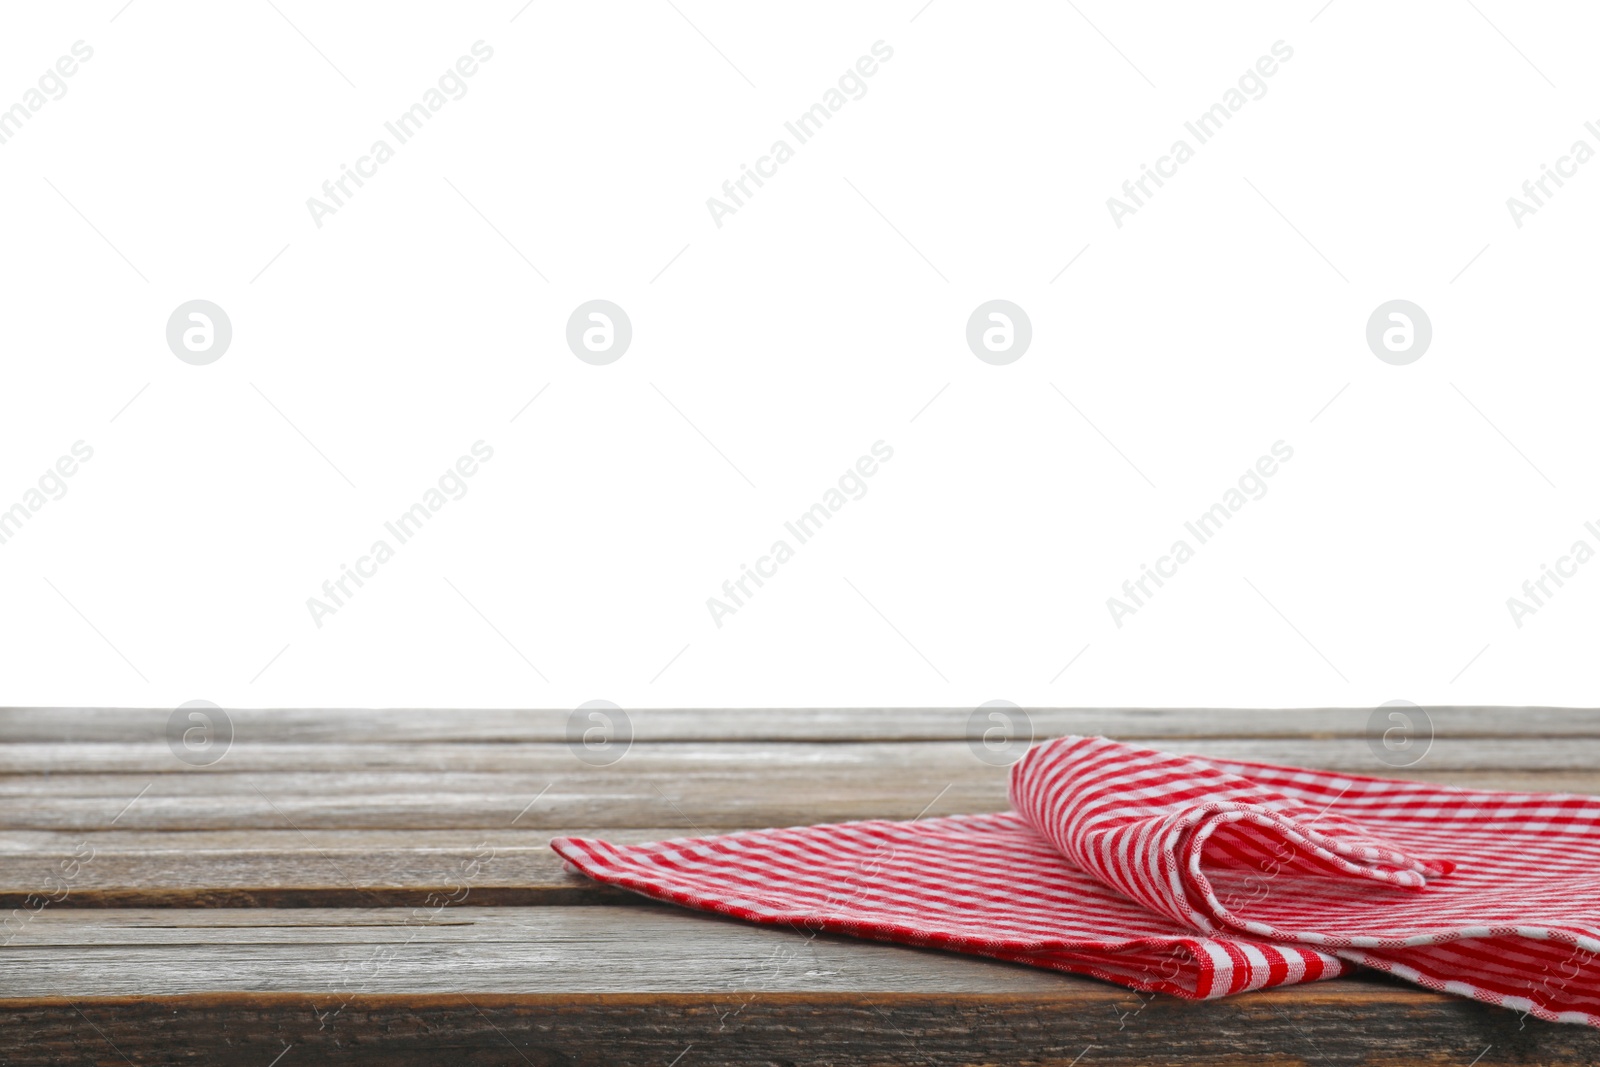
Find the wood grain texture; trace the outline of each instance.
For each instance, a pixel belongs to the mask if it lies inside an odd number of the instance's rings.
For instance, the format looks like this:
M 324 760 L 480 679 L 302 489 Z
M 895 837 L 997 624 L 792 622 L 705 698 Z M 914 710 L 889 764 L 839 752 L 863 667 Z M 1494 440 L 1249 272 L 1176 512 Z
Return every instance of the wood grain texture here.
M 360 906 L 419 907 L 433 897 L 457 898 L 464 888 L 474 905 L 594 904 L 639 901 L 637 896 L 568 871 L 548 846 L 550 831 L 501 829 L 474 831 L 348 831 L 112 832 L 95 834 L 8 833 L 0 837 L 0 909 L 21 908 L 31 896 L 53 898 L 52 907 L 230 907 L 259 908 Z M 683 827 L 612 829 L 574 827 L 572 833 L 632 843 L 682 836 Z M 63 871 L 77 858 L 69 879 Z
M 698 743 L 638 743 L 614 765 L 587 767 L 562 745 L 517 742 L 498 745 L 345 746 L 239 745 L 212 768 L 191 769 L 166 753 L 126 745 L 4 746 L 9 771 L 0 775 L 0 830 L 94 831 L 112 828 L 152 830 L 313 829 L 356 830 L 526 828 L 681 826 L 706 830 L 997 810 L 1005 808 L 1005 769 L 981 762 L 964 742 Z M 1227 740 L 1171 741 L 1167 749 L 1398 777 L 1543 790 L 1590 789 L 1600 760 L 1600 740 L 1438 740 L 1414 767 L 1390 768 L 1378 760 L 1364 740 Z M 87 758 L 80 748 L 103 749 Z
M 779 825 L 1004 810 L 1006 769 L 979 761 L 965 742 L 640 742 L 611 767 L 587 767 L 563 744 L 520 742 L 443 744 L 240 742 L 218 764 L 198 770 L 174 759 L 164 743 L 0 743 L 0 907 L 16 908 L 32 894 L 61 895 L 65 907 L 415 906 L 437 892 L 454 893 L 460 867 L 477 848 L 494 851 L 474 886 L 476 903 L 522 905 L 613 902 L 626 897 L 564 872 L 545 845 L 557 833 L 576 833 L 632 841 Z M 1364 739 L 1178 739 L 1160 742 L 1170 749 L 1507 789 L 1600 792 L 1600 739 L 1439 739 L 1414 768 L 1391 768 L 1378 761 Z M 94 857 L 65 880 L 61 868 L 87 853 Z
M 479 859 L 470 889 L 473 903 L 506 905 L 626 903 L 637 898 L 566 871 L 547 843 L 556 834 L 600 837 L 628 843 L 801 822 L 811 807 L 761 806 L 759 792 L 775 783 L 759 777 L 747 784 L 735 812 L 708 807 L 706 797 L 628 807 L 620 822 L 661 822 L 656 826 L 602 826 L 566 823 L 530 812 L 511 826 L 506 807 L 487 805 L 483 825 L 446 829 L 329 829 L 297 820 L 298 829 L 0 831 L 0 909 L 17 908 L 35 894 L 56 898 L 55 907 L 256 907 L 419 906 L 436 894 L 453 896 L 461 889 L 463 867 Z M 1489 788 L 1600 793 L 1600 772 L 1540 774 L 1481 771 L 1431 775 L 1436 780 Z M 884 798 L 881 783 L 858 795 L 847 782 L 833 793 L 829 807 L 839 818 L 916 817 L 928 805 L 915 795 Z M 993 782 L 986 793 L 968 792 L 959 796 L 973 801 L 965 810 L 1002 810 L 1006 804 L 1003 781 Z M 934 814 L 958 807 L 946 794 L 929 811 Z
M 1519 1027 L 1516 1015 L 1433 995 L 1401 998 L 1296 989 L 1199 1004 L 1165 999 L 1149 1002 L 1113 991 L 1074 999 L 1051 994 L 775 994 L 714 1001 L 695 995 L 525 995 L 358 996 L 331 1019 L 302 994 L 80 1000 L 0 1001 L 0 1041 L 10 1065 L 272 1064 L 335 1064 L 361 1067 L 463 1064 L 469 1067 L 691 1067 L 791 1067 L 854 1064 L 905 1067 L 1010 1064 L 1049 1067 L 1104 1065 L 1339 1065 L 1467 1067 L 1482 1052 L 1486 1063 L 1575 1067 L 1600 1061 L 1592 1033 L 1573 1027 Z
M 239 739 L 247 741 L 290 741 L 308 743 L 564 742 L 570 709 L 381 709 L 301 709 L 227 709 Z M 952 740 L 966 738 L 973 708 L 877 708 L 831 709 L 788 708 L 784 709 L 648 709 L 628 711 L 636 741 Z M 1097 734 L 1128 739 L 1179 738 L 1364 737 L 1372 707 L 1299 709 L 1163 708 L 1027 708 L 1038 736 Z M 171 709 L 65 708 L 0 708 L 0 742 L 129 742 L 162 740 Z M 1600 708 L 1430 706 L 1426 709 L 1440 737 L 1600 737 Z
M 236 741 L 221 759 L 207 767 L 194 767 L 177 760 L 164 742 L 137 742 L 17 742 L 0 744 L 0 776 L 46 774 L 52 779 L 75 775 L 147 775 L 194 776 L 268 773 L 520 774 L 547 781 L 556 776 L 599 780 L 620 775 L 713 774 L 758 763 L 780 772 L 878 767 L 885 769 L 963 767 L 973 773 L 986 766 L 964 740 L 919 741 L 635 742 L 607 767 L 589 766 L 562 742 L 325 743 Z M 1383 762 L 1364 738 L 1172 738 L 1140 742 L 1164 751 L 1311 766 L 1389 777 L 1448 770 L 1589 770 L 1600 755 L 1600 738 L 1455 738 L 1439 736 L 1413 766 L 1402 768 Z M 121 782 L 109 776 L 101 792 L 120 792 Z M 19 783 L 24 791 L 35 792 L 36 782 Z
M 164 740 L 168 710 L 0 709 L 0 1063 L 269 1063 L 296 1064 L 605 1064 L 996 1063 L 1275 1063 L 1470 1064 L 1570 1064 L 1600 1062 L 1600 1036 L 1371 977 L 1196 1003 L 1142 996 L 1102 983 L 958 955 L 767 929 L 657 905 L 566 872 L 547 844 L 557 832 L 635 841 L 768 826 L 1004 809 L 1006 769 L 982 762 L 966 741 L 969 709 L 633 712 L 635 744 L 610 767 L 585 765 L 565 742 L 566 711 L 238 711 L 227 757 L 205 769 L 177 761 Z M 1423 759 L 1406 768 L 1383 764 L 1367 741 L 1368 708 L 1297 711 L 1034 709 L 1035 736 L 1100 732 L 1171 750 L 1501 789 L 1600 793 L 1600 714 L 1562 709 L 1429 708 L 1435 738 Z
M 330 1017 L 327 1006 L 301 994 L 231 994 L 79 1000 L 0 1000 L 0 1049 L 8 1066 L 237 1063 L 257 1067 L 332 1064 L 350 1067 L 635 1067 L 830 1067 L 846 1063 L 889 1067 L 976 1067 L 1006 1063 L 1026 1067 L 1160 1067 L 1198 1064 L 1210 1067 L 1467 1067 L 1471 1063 L 1549 1067 L 1593 1067 L 1600 1055 L 1593 1030 L 1532 1024 L 1520 1029 L 1517 1015 L 1451 998 L 1386 989 L 1376 980 L 1351 979 L 1339 990 L 1298 987 L 1202 1003 L 1136 997 L 1107 987 L 1066 996 L 1054 993 L 777 993 L 716 999 L 695 994 L 474 994 L 355 996 Z
M 752 990 L 825 992 L 923 992 L 1052 991 L 1081 983 L 1069 976 L 967 956 L 843 938 L 818 937 L 648 902 L 616 907 L 434 907 L 407 909 L 358 908 L 261 910 L 209 909 L 45 910 L 10 930 L 3 994 L 8 997 L 174 995 L 228 992 L 309 993 L 337 1001 L 349 994 L 478 992 L 743 994 Z
M 359 909 L 267 913 L 220 911 L 43 912 L 13 941 L 0 1008 L 0 1039 L 7 1063 L 177 1063 L 215 1056 L 228 1063 L 266 1063 L 291 1045 L 298 1063 L 671 1064 L 690 1045 L 699 1064 L 978 1063 L 1070 1064 L 1092 1046 L 1092 1063 L 1465 1064 L 1489 1047 L 1496 1063 L 1591 1064 L 1600 1059 L 1600 1035 L 1591 1030 L 1522 1022 L 1516 1014 L 1374 978 L 1287 988 L 1199 1004 L 1137 994 L 1090 980 L 964 956 L 758 927 L 664 908 L 562 908 L 447 909 L 422 922 L 414 913 Z

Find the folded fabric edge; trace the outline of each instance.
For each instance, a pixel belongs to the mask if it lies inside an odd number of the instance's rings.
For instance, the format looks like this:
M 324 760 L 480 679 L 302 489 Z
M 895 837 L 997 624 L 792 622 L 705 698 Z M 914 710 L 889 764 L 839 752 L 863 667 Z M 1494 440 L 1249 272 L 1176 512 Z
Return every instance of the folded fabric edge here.
M 549 846 L 572 867 L 596 881 L 632 891 L 644 897 L 768 926 L 785 926 L 804 936 L 824 932 L 873 940 L 952 951 L 1096 978 L 1142 992 L 1162 993 L 1193 1000 L 1213 999 L 1256 989 L 1332 979 L 1354 971 L 1356 965 L 1333 954 L 1304 946 L 1263 943 L 1235 938 L 1161 936 L 1089 943 L 1076 939 L 963 938 L 952 935 L 930 934 L 902 924 L 879 920 L 866 924 L 768 900 L 747 892 L 717 896 L 668 885 L 659 869 L 635 862 L 626 855 L 626 848 L 595 838 L 558 837 Z M 1193 986 L 1181 984 L 1187 963 L 1193 972 Z
M 1461 980 L 1444 980 L 1403 963 L 1357 948 L 1343 948 L 1330 951 L 1350 963 L 1388 973 L 1434 992 L 1458 996 L 1525 1014 L 1547 1022 L 1584 1025 L 1593 1028 L 1600 1028 L 1600 1015 L 1577 1011 L 1556 1011 L 1537 1003 L 1530 998 L 1500 993 Z M 1529 930 L 1530 934 L 1541 932 Z

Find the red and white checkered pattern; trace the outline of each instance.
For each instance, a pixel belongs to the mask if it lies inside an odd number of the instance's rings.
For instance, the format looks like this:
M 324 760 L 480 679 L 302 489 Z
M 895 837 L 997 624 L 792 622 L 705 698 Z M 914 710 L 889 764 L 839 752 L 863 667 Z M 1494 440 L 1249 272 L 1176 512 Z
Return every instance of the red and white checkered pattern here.
M 1036 746 L 1011 769 L 1012 813 L 775 829 L 625 846 L 584 838 L 556 838 L 551 846 L 572 865 L 597 880 L 668 901 L 760 922 L 945 948 L 1098 977 L 1137 989 L 1201 998 L 1339 976 L 1361 963 L 1417 983 L 1553 1020 L 1600 1026 L 1600 798 L 1471 790 L 1262 764 L 1166 754 L 1098 738 L 1066 737 Z

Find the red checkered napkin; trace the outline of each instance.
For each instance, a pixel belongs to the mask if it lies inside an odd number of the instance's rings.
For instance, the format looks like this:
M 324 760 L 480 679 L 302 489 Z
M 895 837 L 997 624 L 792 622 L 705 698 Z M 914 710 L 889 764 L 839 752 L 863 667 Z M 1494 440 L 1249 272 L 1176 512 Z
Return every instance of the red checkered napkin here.
M 1244 762 L 1171 755 L 1098 738 L 1066 737 L 1036 746 L 1011 769 L 1011 813 L 777 829 L 623 846 L 589 838 L 556 838 L 551 848 L 588 876 L 660 899 L 755 921 L 956 950 L 1098 977 L 1130 987 L 1199 999 L 1338 976 L 1362 963 L 1434 989 L 1520 1010 L 1548 1020 L 1600 1025 L 1600 798 L 1481 791 Z

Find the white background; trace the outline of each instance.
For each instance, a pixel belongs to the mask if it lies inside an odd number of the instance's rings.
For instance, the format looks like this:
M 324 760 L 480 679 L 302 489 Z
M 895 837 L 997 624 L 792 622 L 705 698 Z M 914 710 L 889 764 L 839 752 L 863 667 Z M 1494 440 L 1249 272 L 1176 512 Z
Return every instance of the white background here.
M 710 2 L 346 5 L 114 1 L 6 7 L 0 37 L 0 107 L 12 106 L 79 39 L 94 55 L 1 149 L 0 508 L 12 506 L 79 439 L 95 456 L 0 551 L 0 702 L 16 705 L 572 706 L 599 697 L 625 706 L 1030 705 L 1369 705 L 1381 702 L 1590 704 L 1600 565 L 1586 566 L 1519 629 L 1505 603 L 1597 521 L 1593 258 L 1600 162 L 1587 166 L 1518 229 L 1505 204 L 1600 119 L 1595 13 L 1578 4 L 1361 2 L 1204 5 Z M 1119 629 L 1105 605 L 1279 439 L 1295 454 L 1214 541 Z M 479 439 L 495 456 L 347 605 L 316 627 L 306 604 Z M 715 626 L 706 605 L 880 439 L 895 457 L 740 610 Z M 1116 227 L 1105 205 L 1281 39 L 1294 56 L 1138 213 Z M 494 56 L 339 212 L 314 225 L 306 205 L 480 39 Z M 1032 347 L 1007 367 L 981 363 L 964 342 L 967 316 L 994 297 L 1015 301 L 1032 319 Z M 567 316 L 594 297 L 626 308 L 635 337 L 620 361 L 591 367 L 566 349 Z M 1366 348 L 1368 314 L 1396 297 L 1425 308 L 1435 335 L 1423 359 L 1391 367 Z M 167 316 L 196 297 L 225 308 L 235 336 L 217 363 L 191 367 L 166 347 Z M 894 57 L 803 147 L 783 130 L 880 39 Z M 797 154 L 719 229 L 705 202 L 781 137 Z

